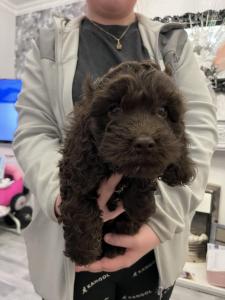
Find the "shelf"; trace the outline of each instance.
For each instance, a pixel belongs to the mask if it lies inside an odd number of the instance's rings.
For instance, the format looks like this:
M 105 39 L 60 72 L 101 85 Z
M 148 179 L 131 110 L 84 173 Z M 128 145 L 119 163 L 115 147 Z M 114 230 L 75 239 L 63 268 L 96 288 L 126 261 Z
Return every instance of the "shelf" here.
M 179 278 L 177 279 L 176 284 L 179 286 L 198 291 L 216 296 L 220 297 L 225 298 L 225 288 L 222 288 L 211 285 L 207 282 L 206 265 L 206 263 L 186 263 L 184 267 L 184 271 L 191 273 L 193 277 L 193 279 L 189 279 Z

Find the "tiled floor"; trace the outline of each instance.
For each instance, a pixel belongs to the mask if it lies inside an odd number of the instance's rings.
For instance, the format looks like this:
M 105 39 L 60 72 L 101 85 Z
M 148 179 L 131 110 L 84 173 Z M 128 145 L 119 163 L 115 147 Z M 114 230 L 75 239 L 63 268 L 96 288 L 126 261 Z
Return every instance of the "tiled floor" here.
M 22 236 L 20 236 L 14 233 L 5 231 L 0 228 L 0 300 L 39 300 L 41 299 L 35 292 L 29 278 L 28 272 L 26 252 L 24 241 Z

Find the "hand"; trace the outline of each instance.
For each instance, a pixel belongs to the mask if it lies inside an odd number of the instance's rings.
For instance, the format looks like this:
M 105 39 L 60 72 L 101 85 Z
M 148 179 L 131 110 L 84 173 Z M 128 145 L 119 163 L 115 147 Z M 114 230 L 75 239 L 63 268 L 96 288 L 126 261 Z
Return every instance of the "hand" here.
M 118 202 L 117 208 L 113 211 L 109 211 L 106 204 L 114 192 L 117 185 L 120 181 L 122 178 L 122 174 L 118 174 L 116 173 L 111 176 L 108 180 L 104 180 L 100 185 L 99 189 L 98 190 L 98 194 L 99 196 L 97 200 L 98 204 L 99 207 L 102 212 L 101 216 L 104 222 L 115 218 L 123 212 L 124 212 L 124 209 L 121 202 Z
M 99 188 L 97 192 L 99 196 L 97 200 L 98 204 L 99 207 L 102 212 L 102 216 L 101 216 L 104 222 L 115 218 L 119 215 L 124 211 L 124 209 L 121 202 L 118 202 L 118 206 L 117 206 L 116 210 L 112 211 L 113 212 L 109 211 L 106 205 L 108 201 L 114 192 L 117 185 L 120 181 L 122 178 L 122 174 L 114 174 L 107 180 L 105 180 L 101 183 Z M 58 218 L 61 214 L 60 209 L 60 205 L 62 201 L 62 200 L 59 194 L 56 199 L 54 208 L 56 217 Z
M 54 208 L 55 214 L 57 218 L 61 216 L 60 208 L 59 207 L 62 201 L 61 197 L 60 196 L 59 194 L 58 197 L 56 199 Z
M 144 224 L 136 235 L 132 236 L 127 235 L 111 234 L 106 234 L 103 239 L 109 244 L 122 247 L 127 248 L 125 254 L 118 256 L 114 258 L 107 258 L 105 257 L 98 261 L 86 266 L 75 266 L 75 271 L 78 272 L 86 271 L 95 273 L 96 272 L 114 272 L 129 267 L 139 260 L 142 257 L 160 244 L 160 241 L 158 237 L 154 232 L 148 225 Z

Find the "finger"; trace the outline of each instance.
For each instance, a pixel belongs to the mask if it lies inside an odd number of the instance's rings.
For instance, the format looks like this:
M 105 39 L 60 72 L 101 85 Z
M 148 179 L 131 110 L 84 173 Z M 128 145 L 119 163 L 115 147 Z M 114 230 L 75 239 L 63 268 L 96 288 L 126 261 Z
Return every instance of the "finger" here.
M 122 177 L 122 175 L 117 173 L 114 173 L 108 180 L 104 180 L 101 184 L 98 190 L 99 198 L 98 196 L 98 201 L 99 207 L 104 207 L 111 196 L 115 190 L 115 189 L 117 185 L 120 181 Z
M 126 235 L 124 234 L 115 234 L 109 233 L 104 236 L 104 238 L 105 242 L 111 245 L 116 246 L 127 248 L 133 248 L 136 242 L 135 236 Z
M 118 204 L 117 208 L 113 211 L 109 211 L 107 208 L 107 206 L 105 206 L 105 210 L 104 208 L 102 216 L 104 222 L 109 221 L 107 220 L 111 220 L 115 218 L 125 211 L 125 210 L 122 203 L 120 202 L 118 202 Z
M 125 255 L 120 255 L 114 258 L 103 258 L 102 261 L 102 270 L 105 272 L 115 272 L 122 269 L 130 267 L 132 264 L 128 256 L 124 254 Z
M 109 189 L 114 189 L 120 181 L 121 180 L 123 175 L 118 173 L 115 173 L 111 175 L 107 182 L 108 188 Z
M 98 260 L 100 261 L 97 261 L 91 264 L 84 266 L 75 266 L 75 271 L 78 272 L 92 272 L 94 273 L 101 272 L 103 271 L 102 260 Z
M 98 192 L 101 192 L 105 185 L 107 189 L 114 189 L 117 184 L 118 184 L 122 177 L 122 174 L 116 173 L 112 174 L 108 179 L 103 180 L 103 181 L 100 185 L 99 190 L 98 188 Z
M 75 269 L 76 272 L 85 272 L 83 271 L 95 273 L 104 272 L 114 272 L 130 266 L 131 264 L 128 258 L 125 257 L 125 255 L 121 255 L 114 258 L 107 258 L 105 257 L 98 261 L 91 264 L 87 266 L 76 266 Z
M 75 265 L 75 272 L 78 272 L 76 273 L 86 271 L 87 267 L 85 266 L 79 266 Z
M 75 265 L 75 272 L 77 273 L 84 272 L 88 272 L 91 270 L 89 270 L 91 265 L 79 266 Z M 97 270 L 96 272 L 98 272 Z

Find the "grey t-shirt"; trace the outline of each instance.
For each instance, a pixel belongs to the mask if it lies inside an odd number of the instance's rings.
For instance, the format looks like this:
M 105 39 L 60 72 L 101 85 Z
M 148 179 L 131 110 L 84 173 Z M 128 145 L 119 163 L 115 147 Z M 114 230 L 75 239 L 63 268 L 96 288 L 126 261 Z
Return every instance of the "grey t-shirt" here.
M 76 71 L 74 76 L 72 94 L 73 98 L 73 102 L 79 101 L 82 93 L 82 84 L 87 75 L 90 74 L 93 80 L 100 76 L 104 75 L 110 68 L 128 60 L 135 61 L 141 61 L 149 58 L 149 55 L 142 42 L 141 36 L 138 27 L 138 21 L 133 22 L 125 35 L 121 40 L 122 50 L 117 50 L 116 47 L 117 41 L 94 25 L 88 18 L 84 18 L 81 24 L 79 40 L 78 61 Z M 128 26 L 114 25 L 106 25 L 98 24 L 101 28 L 117 37 L 120 37 Z

